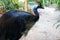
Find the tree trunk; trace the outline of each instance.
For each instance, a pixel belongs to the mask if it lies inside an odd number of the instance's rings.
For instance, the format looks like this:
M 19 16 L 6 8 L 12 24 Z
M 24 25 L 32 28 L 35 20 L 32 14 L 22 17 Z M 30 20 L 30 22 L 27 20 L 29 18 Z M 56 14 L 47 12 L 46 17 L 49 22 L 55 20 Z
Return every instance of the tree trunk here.
M 25 7 L 24 8 L 27 13 L 28 10 L 28 0 L 25 0 Z

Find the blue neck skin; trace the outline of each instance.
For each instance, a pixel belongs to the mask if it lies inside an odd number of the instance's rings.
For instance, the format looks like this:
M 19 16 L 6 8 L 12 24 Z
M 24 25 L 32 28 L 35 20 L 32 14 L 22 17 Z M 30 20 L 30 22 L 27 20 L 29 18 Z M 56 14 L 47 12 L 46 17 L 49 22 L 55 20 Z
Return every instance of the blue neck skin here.
M 39 14 L 37 10 L 37 8 L 34 8 L 33 10 L 37 17 L 38 15 L 39 17 Z

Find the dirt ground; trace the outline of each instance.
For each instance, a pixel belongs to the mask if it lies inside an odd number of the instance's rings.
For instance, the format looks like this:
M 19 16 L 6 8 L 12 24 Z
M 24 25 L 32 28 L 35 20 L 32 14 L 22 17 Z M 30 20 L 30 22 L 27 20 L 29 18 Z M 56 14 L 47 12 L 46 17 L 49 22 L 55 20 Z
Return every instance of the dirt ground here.
M 59 19 L 60 21 L 60 11 L 56 11 L 55 8 L 47 8 L 43 10 L 45 11 L 41 13 L 43 14 L 40 14 L 40 19 L 39 19 L 37 23 L 36 21 L 36 23 L 33 27 L 32 29 L 31 27 L 31 29 L 25 38 L 25 36 L 21 36 L 23 37 L 19 40 L 60 40 L 60 23 Z M 59 26 L 58 28 L 55 27 Z M 59 21 L 59 22 L 58 22 L 58 21 Z

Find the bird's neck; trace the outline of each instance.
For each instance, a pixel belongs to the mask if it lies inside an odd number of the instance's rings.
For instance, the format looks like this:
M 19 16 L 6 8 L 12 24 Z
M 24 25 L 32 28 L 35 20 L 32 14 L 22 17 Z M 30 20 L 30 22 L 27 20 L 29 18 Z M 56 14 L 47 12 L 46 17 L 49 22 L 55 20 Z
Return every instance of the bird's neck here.
M 39 16 L 39 14 L 37 10 L 34 11 L 34 16 Z
M 37 8 L 35 8 L 33 9 L 34 13 L 35 16 L 39 16 L 39 14 L 37 10 Z

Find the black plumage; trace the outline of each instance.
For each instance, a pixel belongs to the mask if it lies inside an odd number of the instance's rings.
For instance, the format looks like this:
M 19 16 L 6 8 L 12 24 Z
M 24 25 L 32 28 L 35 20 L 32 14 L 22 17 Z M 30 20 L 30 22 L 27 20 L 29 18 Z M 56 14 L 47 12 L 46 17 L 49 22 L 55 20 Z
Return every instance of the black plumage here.
M 28 31 L 39 18 L 39 16 L 35 15 L 37 16 L 35 16 L 30 13 L 22 11 L 14 10 L 10 10 L 12 11 L 9 11 L 3 14 L 1 18 L 0 19 L 0 38 L 3 34 L 5 36 L 5 40 L 9 40 L 7 39 L 12 40 L 18 40 L 28 28 Z

